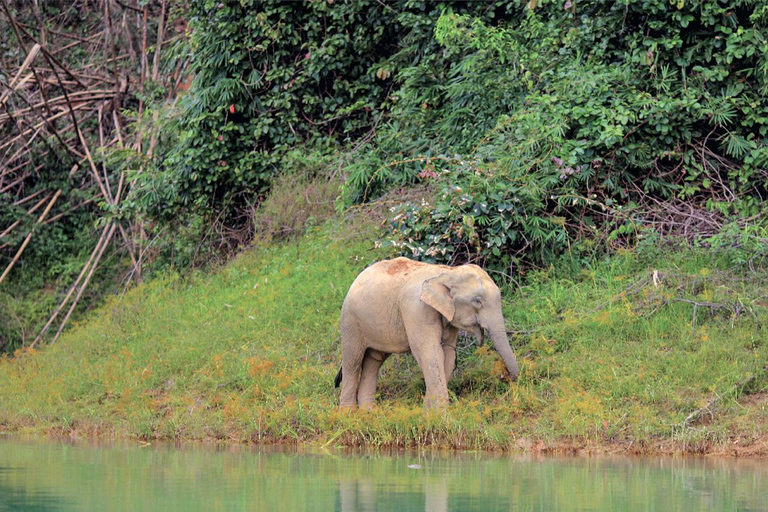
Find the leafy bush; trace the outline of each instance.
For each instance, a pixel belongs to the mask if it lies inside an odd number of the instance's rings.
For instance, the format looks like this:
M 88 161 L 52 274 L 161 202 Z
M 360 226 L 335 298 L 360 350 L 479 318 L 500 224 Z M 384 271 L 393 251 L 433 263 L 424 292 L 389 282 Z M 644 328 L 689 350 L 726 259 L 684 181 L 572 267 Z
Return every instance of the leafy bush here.
M 389 111 L 393 78 L 398 68 L 433 60 L 432 52 L 439 47 L 432 36 L 432 26 L 447 4 L 408 0 L 386 3 L 375 0 L 293 2 L 238 0 L 192 2 L 189 17 L 192 71 L 194 79 L 177 112 L 160 127 L 168 140 L 153 168 L 139 176 L 138 204 L 157 218 L 168 220 L 188 211 L 206 211 L 240 195 L 254 197 L 265 192 L 274 177 L 284 171 L 283 155 L 299 147 L 329 154 L 346 144 L 362 144 L 372 136 L 372 129 Z M 492 17 L 503 2 L 487 3 L 456 4 L 456 10 Z
M 277 1 L 256 2 L 252 0 L 208 1 L 191 3 L 189 16 L 194 79 L 188 93 L 181 101 L 181 113 L 169 128 L 179 135 L 162 157 L 158 169 L 145 177 L 144 191 L 163 189 L 162 196 L 145 197 L 146 206 L 154 213 L 171 217 L 186 209 L 204 209 L 244 191 L 255 195 L 263 191 L 276 171 L 285 152 L 310 140 L 321 148 L 338 135 L 355 138 L 367 128 L 386 91 L 386 81 L 376 77 L 374 66 L 397 40 L 388 7 L 375 1 L 286 3 Z
M 344 192 L 347 203 L 364 200 L 390 187 L 425 179 L 440 181 L 443 191 L 434 205 L 417 205 L 402 213 L 394 227 L 401 245 L 418 257 L 442 261 L 477 260 L 504 267 L 522 250 L 533 263 L 547 263 L 583 237 L 622 226 L 629 217 L 618 209 L 638 203 L 679 199 L 730 215 L 755 215 L 765 191 L 763 170 L 768 162 L 765 135 L 768 130 L 768 107 L 763 99 L 768 88 L 767 8 L 759 2 L 747 0 L 729 3 L 640 0 L 617 4 L 594 1 L 527 3 L 533 9 L 519 9 L 515 20 L 495 28 L 474 17 L 446 12 L 436 24 L 435 38 L 444 47 L 442 84 L 428 90 L 418 83 L 419 65 L 400 71 L 392 121 L 382 129 L 370 156 L 353 166 Z

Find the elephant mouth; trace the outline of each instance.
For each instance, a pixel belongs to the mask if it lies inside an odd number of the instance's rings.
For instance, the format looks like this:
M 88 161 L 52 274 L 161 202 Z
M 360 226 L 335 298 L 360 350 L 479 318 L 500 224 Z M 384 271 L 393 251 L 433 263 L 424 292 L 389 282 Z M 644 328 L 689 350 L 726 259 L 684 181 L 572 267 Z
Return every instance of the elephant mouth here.
M 484 330 L 483 328 L 478 326 L 472 329 L 471 333 L 475 336 L 480 346 L 483 343 L 484 339 Z

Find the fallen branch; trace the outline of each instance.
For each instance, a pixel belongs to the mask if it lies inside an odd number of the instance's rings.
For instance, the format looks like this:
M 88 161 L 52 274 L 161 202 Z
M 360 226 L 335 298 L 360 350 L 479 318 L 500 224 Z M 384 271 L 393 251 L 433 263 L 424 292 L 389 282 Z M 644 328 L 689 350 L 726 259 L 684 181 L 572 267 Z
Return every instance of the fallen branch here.
M 694 411 L 687 416 L 680 425 L 682 427 L 688 427 L 696 421 L 706 414 L 713 416 L 717 406 L 722 400 L 724 396 L 735 395 L 736 397 L 741 396 L 744 390 L 758 378 L 768 371 L 768 365 L 762 368 L 763 373 L 758 373 L 743 379 L 733 386 L 727 395 L 719 395 L 709 400 L 705 406 Z

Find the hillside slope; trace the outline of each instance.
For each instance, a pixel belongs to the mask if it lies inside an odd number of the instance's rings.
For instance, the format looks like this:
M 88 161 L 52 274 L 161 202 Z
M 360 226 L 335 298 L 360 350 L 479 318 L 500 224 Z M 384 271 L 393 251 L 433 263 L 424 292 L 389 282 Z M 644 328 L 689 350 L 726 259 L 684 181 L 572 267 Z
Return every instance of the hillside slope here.
M 521 288 L 504 288 L 506 321 L 523 370 L 516 384 L 502 379 L 500 360 L 489 346 L 478 347 L 471 338 L 461 340 L 457 370 L 450 383 L 453 402 L 446 412 L 422 411 L 423 381 L 411 355 L 394 357 L 384 366 L 376 411 L 339 414 L 333 380 L 340 363 L 338 316 L 346 290 L 358 272 L 384 254 L 374 248 L 375 227 L 369 223 L 358 230 L 362 235 L 346 236 L 336 220 L 293 242 L 255 247 L 214 273 L 183 279 L 172 275 L 140 286 L 110 302 L 45 350 L 21 352 L 0 362 L 0 431 L 174 439 L 212 439 L 242 442 L 294 442 L 378 446 L 433 446 L 470 449 L 669 451 L 768 454 L 768 347 L 765 322 L 768 288 L 765 272 L 726 270 L 710 254 L 694 252 L 644 254 L 624 253 L 571 277 L 552 269 L 527 276 Z

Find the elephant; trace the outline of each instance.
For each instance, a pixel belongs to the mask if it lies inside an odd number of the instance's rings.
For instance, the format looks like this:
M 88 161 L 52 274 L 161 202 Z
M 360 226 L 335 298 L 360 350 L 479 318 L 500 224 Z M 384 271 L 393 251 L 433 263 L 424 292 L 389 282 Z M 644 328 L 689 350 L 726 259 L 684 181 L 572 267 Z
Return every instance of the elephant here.
M 342 364 L 335 381 L 336 388 L 341 382 L 340 405 L 341 409 L 356 407 L 369 408 L 373 406 L 380 366 L 391 354 L 412 352 L 422 371 L 426 382 L 425 407 L 444 407 L 448 402 L 447 383 L 455 367 L 457 337 L 460 330 L 472 333 L 482 343 L 484 330 L 488 331 L 496 350 L 502 358 L 512 380 L 516 380 L 519 373 L 517 361 L 509 343 L 501 308 L 501 294 L 499 288 L 482 268 L 473 264 L 452 267 L 421 262 L 400 257 L 378 262 L 365 269 L 352 284 L 342 306 L 340 322 L 342 353 Z

